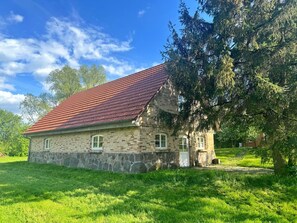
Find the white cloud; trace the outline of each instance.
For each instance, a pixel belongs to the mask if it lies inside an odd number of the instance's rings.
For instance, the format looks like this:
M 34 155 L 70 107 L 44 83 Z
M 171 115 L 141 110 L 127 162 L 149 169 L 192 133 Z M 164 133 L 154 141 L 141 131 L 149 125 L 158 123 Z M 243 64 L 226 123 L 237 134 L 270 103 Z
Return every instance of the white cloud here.
M 111 37 L 95 27 L 88 26 L 84 24 L 71 22 L 65 19 L 51 18 L 46 24 L 46 34 L 39 39 L 35 38 L 12 38 L 0 37 L 0 74 L 9 75 L 15 75 L 21 73 L 32 73 L 39 78 L 44 79 L 52 70 L 62 67 L 65 63 L 76 68 L 80 66 L 80 60 L 101 60 L 110 63 L 116 63 L 117 59 L 111 56 L 112 53 L 119 52 L 125 52 L 131 50 L 131 40 L 120 41 Z
M 24 17 L 23 16 L 18 14 L 14 14 L 13 10 L 12 12 L 11 10 L 9 17 L 8 16 L 7 21 L 15 23 L 18 23 L 23 22 Z
M 136 68 L 135 71 L 136 72 L 137 72 L 147 69 L 149 67 L 138 67 L 140 68 Z
M 132 39 L 128 39 L 123 41 L 116 39 L 105 33 L 99 28 L 85 24 L 82 20 L 75 22 L 65 19 L 51 18 L 45 25 L 45 34 L 37 38 L 10 38 L 0 33 L 0 108 L 19 113 L 19 104 L 24 98 L 24 94 L 16 94 L 12 93 L 15 89 L 13 85 L 6 83 L 6 76 L 15 76 L 19 74 L 26 73 L 33 74 L 37 80 L 41 82 L 44 91 L 48 91 L 49 87 L 44 80 L 50 72 L 67 64 L 74 68 L 78 68 L 82 61 L 94 62 L 102 64 L 108 73 L 121 77 L 133 73 L 142 69 L 127 61 L 118 59 L 115 55 L 115 53 L 131 51 L 132 47 Z M 24 18 L 11 13 L 11 22 L 21 22 Z M 0 16 L 0 27 L 2 22 L 7 23 L 7 17 L 5 21 Z
M 18 14 L 13 14 L 15 13 L 11 11 L 9 16 L 5 17 L 1 17 L 0 15 L 0 29 L 3 29 L 9 25 L 23 22 L 24 18 L 23 16 Z M 1 37 L 1 32 L 0 35 Z
M 121 77 L 141 71 L 160 64 L 160 62 L 155 62 L 150 65 L 146 66 L 136 66 L 128 63 L 124 61 L 114 61 L 116 62 L 115 64 L 103 65 L 106 71 L 112 74 L 117 75 Z
M 8 110 L 9 111 L 13 112 L 17 114 L 20 114 L 19 107 L 20 102 L 24 101 L 25 95 L 21 94 L 12 94 L 11 92 L 5 91 L 0 90 L 0 109 Z
M 112 74 L 117 75 L 121 77 L 122 77 L 134 72 L 135 71 L 135 67 L 126 63 L 122 63 L 124 64 L 119 64 L 113 65 L 115 64 L 103 65 L 103 66 L 106 71 Z
M 7 90 L 14 91 L 15 89 L 13 85 L 5 83 L 5 78 L 4 77 L 0 77 L 0 90 Z
M 142 10 L 138 11 L 138 17 L 142 17 L 146 12 L 146 10 Z

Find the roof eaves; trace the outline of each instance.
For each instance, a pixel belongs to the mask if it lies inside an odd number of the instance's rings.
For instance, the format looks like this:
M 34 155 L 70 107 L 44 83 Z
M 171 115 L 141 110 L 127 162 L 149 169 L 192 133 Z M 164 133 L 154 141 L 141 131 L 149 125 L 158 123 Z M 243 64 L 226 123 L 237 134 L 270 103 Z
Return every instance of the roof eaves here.
M 128 120 L 124 120 L 111 122 L 96 124 L 92 125 L 78 126 L 69 128 L 52 130 L 48 131 L 37 132 L 27 133 L 24 134 L 25 137 L 39 136 L 43 136 L 56 135 L 63 134 L 76 133 L 92 131 L 100 130 L 113 129 L 119 128 L 136 127 L 138 126 L 134 119 L 130 119 Z

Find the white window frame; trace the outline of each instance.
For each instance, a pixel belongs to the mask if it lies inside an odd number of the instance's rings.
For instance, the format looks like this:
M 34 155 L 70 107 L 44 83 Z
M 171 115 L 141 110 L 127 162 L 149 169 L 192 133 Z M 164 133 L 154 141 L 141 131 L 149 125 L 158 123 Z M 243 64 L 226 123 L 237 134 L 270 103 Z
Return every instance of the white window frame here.
M 179 136 L 179 143 L 178 147 L 180 152 L 188 152 L 189 147 L 188 138 L 187 136 Z M 182 151 L 180 148 L 181 145 L 183 147 Z M 180 140 L 182 140 L 181 142 L 180 144 Z M 184 148 L 185 146 L 186 148 L 185 150 Z M 183 140 L 184 138 L 185 140 L 185 141 Z M 183 143 L 185 142 L 186 144 Z
M 45 139 L 44 140 L 44 148 L 45 150 L 49 150 L 50 148 L 50 141 L 52 141 L 48 138 L 47 138 Z
M 178 111 L 179 113 L 182 109 L 181 110 L 181 105 L 185 102 L 185 98 L 183 96 L 179 95 L 178 96 Z
M 93 135 L 91 141 L 91 149 L 94 151 L 99 151 L 103 150 L 104 137 L 101 135 Z M 97 140 L 97 145 L 98 146 L 94 147 L 94 141 L 96 137 L 98 141 Z M 99 140 L 102 139 L 101 141 Z M 101 147 L 100 145 L 101 143 Z
M 197 139 L 198 149 L 204 150 L 205 148 L 205 137 L 201 136 L 198 136 Z
M 158 133 L 156 134 L 155 135 L 155 148 L 157 149 L 164 150 L 162 149 L 167 149 L 167 135 L 163 133 Z M 165 146 L 162 146 L 161 140 L 162 136 L 165 136 Z M 156 141 L 156 137 L 157 135 L 159 139 L 158 140 L 159 142 L 159 146 L 156 145 L 157 139 Z

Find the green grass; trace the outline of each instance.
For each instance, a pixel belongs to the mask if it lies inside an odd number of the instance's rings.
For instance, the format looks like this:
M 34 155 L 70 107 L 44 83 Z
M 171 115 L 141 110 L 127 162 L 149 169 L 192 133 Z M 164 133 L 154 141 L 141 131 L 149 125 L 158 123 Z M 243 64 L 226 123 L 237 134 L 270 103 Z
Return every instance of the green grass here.
M 29 158 L 25 157 L 15 157 L 3 156 L 5 157 L 0 157 L 0 164 L 3 163 L 13 162 L 20 161 L 25 161 Z
M 168 170 L 136 175 L 122 174 L 68 168 L 50 165 L 32 164 L 25 161 L 9 162 L 9 158 L 0 158 L 0 222 L 6 223 L 15 222 L 121 222 L 297 222 L 297 178 L 282 178 L 272 175 L 229 173 L 223 171 L 186 169 L 182 170 Z
M 260 157 L 256 155 L 257 151 L 257 148 L 218 148 L 220 149 L 215 149 L 216 155 L 221 161 L 221 165 L 232 166 L 252 167 L 273 168 L 273 164 L 271 162 L 262 164 L 261 162 L 261 158 Z

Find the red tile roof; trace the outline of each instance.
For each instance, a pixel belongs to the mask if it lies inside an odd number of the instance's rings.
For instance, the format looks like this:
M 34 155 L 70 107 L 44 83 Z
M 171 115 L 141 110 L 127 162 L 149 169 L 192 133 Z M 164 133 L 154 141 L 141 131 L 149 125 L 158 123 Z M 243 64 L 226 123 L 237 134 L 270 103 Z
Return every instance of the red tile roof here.
M 146 106 L 158 91 L 168 78 L 166 73 L 164 63 L 156 66 L 136 73 L 98 86 L 75 94 L 71 96 L 51 111 L 26 131 L 25 134 L 38 133 L 48 131 L 53 131 L 88 126 L 105 123 L 120 121 L 133 120 L 144 110 Z

